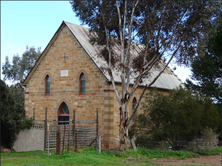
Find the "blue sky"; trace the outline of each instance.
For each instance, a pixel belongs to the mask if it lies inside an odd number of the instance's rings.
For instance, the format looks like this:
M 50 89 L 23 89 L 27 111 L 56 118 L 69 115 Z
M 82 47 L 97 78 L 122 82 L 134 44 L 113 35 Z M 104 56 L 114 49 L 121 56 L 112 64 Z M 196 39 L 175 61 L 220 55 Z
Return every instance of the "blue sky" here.
M 80 25 L 81 23 L 77 17 L 75 17 L 75 13 L 72 11 L 71 6 L 68 1 L 1 1 L 1 65 L 3 64 L 6 56 L 9 56 L 9 60 L 12 60 L 13 55 L 18 54 L 21 56 L 24 51 L 25 51 L 27 46 L 41 47 L 41 51 L 43 51 L 53 36 L 56 31 L 59 27 L 63 20 Z M 183 82 L 190 74 L 189 68 L 179 67 L 178 66 L 175 72 Z M 1 73 L 1 79 L 3 79 L 3 75 Z

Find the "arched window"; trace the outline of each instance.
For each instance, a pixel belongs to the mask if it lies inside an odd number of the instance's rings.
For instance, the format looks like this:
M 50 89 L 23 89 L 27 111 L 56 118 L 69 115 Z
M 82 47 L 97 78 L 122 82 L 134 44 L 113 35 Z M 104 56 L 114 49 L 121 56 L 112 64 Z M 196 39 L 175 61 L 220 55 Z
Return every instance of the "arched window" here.
M 137 103 L 135 96 L 132 103 L 132 111 L 133 111 Z M 137 114 L 135 112 L 133 119 L 132 120 L 132 124 L 135 125 L 136 125 L 136 116 Z
M 83 73 L 80 75 L 80 79 L 79 88 L 80 86 L 79 93 L 81 95 L 85 95 L 85 88 L 86 84 L 85 75 Z
M 50 77 L 47 75 L 45 79 L 45 96 L 49 96 L 50 94 Z
M 69 122 L 65 122 L 65 121 L 69 121 L 69 110 L 66 104 L 66 103 L 63 102 L 60 106 L 59 108 L 58 117 L 58 121 L 62 121 L 60 122 L 58 123 L 60 124 L 69 124 Z

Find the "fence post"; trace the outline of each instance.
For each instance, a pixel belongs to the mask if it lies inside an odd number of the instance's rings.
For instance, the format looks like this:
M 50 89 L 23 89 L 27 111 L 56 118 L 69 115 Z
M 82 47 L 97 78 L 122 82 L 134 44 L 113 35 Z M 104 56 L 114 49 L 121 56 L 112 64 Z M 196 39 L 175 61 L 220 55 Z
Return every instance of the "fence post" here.
M 64 130 L 63 137 L 63 141 L 62 154 L 63 155 L 64 150 L 65 138 L 66 126 L 64 123 Z
M 35 120 L 35 108 L 33 108 L 33 120 Z
M 70 143 L 69 145 L 70 141 L 70 130 L 68 130 L 68 145 L 67 150 L 69 153 L 69 149 Z
M 73 110 L 73 122 L 72 120 L 73 124 L 73 134 L 72 132 L 73 136 L 73 150 L 75 146 L 75 110 Z
M 57 138 L 56 147 L 56 155 L 59 155 L 60 154 L 61 144 L 61 137 L 60 132 L 60 128 L 58 125 L 57 131 L 57 135 L 56 140 Z
M 98 113 L 98 109 L 96 112 L 97 119 L 96 123 L 97 121 L 97 137 L 99 134 L 99 122 Z
M 45 125 L 44 130 L 45 128 L 44 137 L 44 151 L 46 151 L 46 147 L 47 137 L 47 106 L 45 109 Z
M 97 139 L 97 150 L 100 154 L 101 152 L 101 136 L 98 136 Z

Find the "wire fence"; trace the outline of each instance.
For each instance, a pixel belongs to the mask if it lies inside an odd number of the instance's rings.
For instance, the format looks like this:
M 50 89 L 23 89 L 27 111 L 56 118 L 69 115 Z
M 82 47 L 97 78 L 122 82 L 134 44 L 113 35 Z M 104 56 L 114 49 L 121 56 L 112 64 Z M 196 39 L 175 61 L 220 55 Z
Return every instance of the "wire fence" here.
M 94 146 L 94 147 L 98 144 L 96 143 L 97 133 L 96 120 L 85 121 L 85 119 L 83 125 L 81 120 L 78 121 L 75 126 L 75 130 L 73 133 L 73 125 L 71 124 L 60 125 L 56 124 L 52 124 L 49 122 L 47 122 L 48 124 L 46 129 L 45 126 L 44 120 L 41 121 L 35 122 L 32 127 L 32 129 L 37 129 L 44 130 L 48 131 L 45 133 L 47 134 L 45 138 L 46 145 L 45 149 L 56 149 L 57 141 L 57 135 L 58 129 L 60 132 L 61 143 L 62 145 L 63 141 L 66 146 L 68 145 L 76 149 L 79 148 L 86 146 Z M 55 121 L 54 121 L 51 123 L 59 123 Z M 94 125 L 92 127 L 91 123 L 93 123 L 94 121 Z
M 45 120 L 35 120 L 35 117 L 33 116 L 34 121 L 32 126 L 31 129 L 45 130 L 44 131 L 44 150 L 49 149 L 56 149 L 57 143 L 57 134 L 59 131 L 60 135 L 60 141 L 61 146 L 69 146 L 75 149 L 80 148 L 84 146 L 94 146 L 95 148 L 96 144 L 97 146 L 96 139 L 98 135 L 98 110 L 97 113 L 97 118 L 95 119 L 85 120 L 75 119 L 75 110 L 73 110 L 73 120 L 71 121 L 47 121 L 47 109 L 46 107 L 45 114 Z M 33 115 L 34 115 L 35 115 L 35 108 L 33 111 Z

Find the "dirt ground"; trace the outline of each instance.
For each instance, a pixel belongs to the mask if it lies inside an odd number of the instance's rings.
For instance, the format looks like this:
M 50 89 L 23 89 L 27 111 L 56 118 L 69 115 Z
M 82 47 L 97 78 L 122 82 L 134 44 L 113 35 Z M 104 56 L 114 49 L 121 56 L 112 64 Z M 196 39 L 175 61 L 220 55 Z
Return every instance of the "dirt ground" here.
M 205 165 L 218 166 L 222 166 L 222 155 L 216 155 L 214 156 L 202 156 L 199 158 L 190 158 L 183 160 L 176 160 L 171 158 L 167 159 L 151 159 L 150 162 L 157 163 L 164 165 L 183 165 L 187 164 L 198 165 Z

